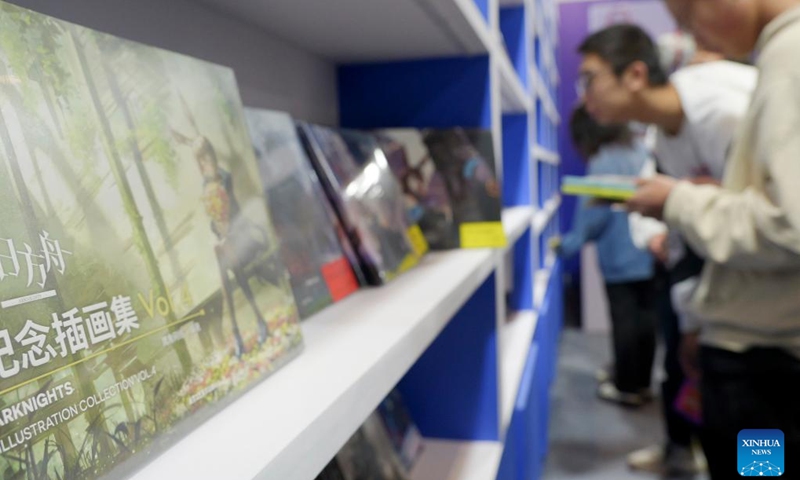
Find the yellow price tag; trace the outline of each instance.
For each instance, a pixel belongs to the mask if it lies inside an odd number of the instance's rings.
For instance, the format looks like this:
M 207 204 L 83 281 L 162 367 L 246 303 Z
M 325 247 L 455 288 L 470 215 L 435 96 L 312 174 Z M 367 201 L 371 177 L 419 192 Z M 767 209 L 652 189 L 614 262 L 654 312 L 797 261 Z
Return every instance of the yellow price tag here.
M 506 246 L 507 241 L 502 222 L 472 222 L 460 224 L 460 239 L 462 248 L 501 248 Z
M 418 225 L 414 225 L 409 228 L 407 232 L 411 242 L 414 252 L 418 257 L 422 257 L 429 250 L 429 246 L 420 227 Z

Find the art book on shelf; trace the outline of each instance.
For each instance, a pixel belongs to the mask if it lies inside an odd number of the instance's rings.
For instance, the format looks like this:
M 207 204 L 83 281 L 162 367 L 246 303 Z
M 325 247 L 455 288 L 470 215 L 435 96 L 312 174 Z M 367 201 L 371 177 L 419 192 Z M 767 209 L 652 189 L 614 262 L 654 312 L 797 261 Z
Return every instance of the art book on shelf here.
M 417 462 L 423 451 L 423 438 L 408 409 L 400 392 L 396 389 L 389 394 L 379 406 L 378 412 L 394 449 L 407 471 L 411 471 Z
M 392 129 L 375 132 L 391 168 L 401 186 L 410 222 L 419 225 L 431 249 L 438 250 L 458 248 L 458 235 L 451 202 L 443 176 L 438 172 L 425 144 L 420 131 L 416 129 Z
M 335 458 L 330 461 L 323 471 L 317 476 L 315 480 L 346 480 L 337 459 Z
M 403 465 L 401 460 L 394 449 L 380 417 L 377 412 L 373 412 L 355 434 L 348 441 L 336 456 L 336 460 L 345 480 L 410 480 L 410 473 Z
M 0 269 L 0 302 L 3 308 L 0 329 L 0 476 L 7 478 L 68 479 L 127 478 L 193 428 L 298 354 L 303 347 L 299 317 L 251 146 L 233 70 L 201 60 L 117 38 L 2 2 L 0 8 L 0 57 L 2 104 L 0 115 Z
M 567 195 L 586 196 L 600 199 L 624 201 L 630 199 L 635 194 L 636 188 L 637 177 L 624 176 L 618 175 L 590 175 L 586 176 L 564 176 L 562 180 L 561 192 Z
M 502 247 L 506 245 L 506 238 L 502 223 L 502 205 L 500 184 L 496 176 L 494 148 L 491 132 L 487 130 L 454 128 L 452 129 L 427 129 L 422 131 L 423 140 L 438 171 L 443 177 L 453 209 L 453 215 L 457 228 L 455 232 L 457 245 L 463 248 L 487 248 Z
M 293 119 L 287 113 L 264 110 L 246 109 L 245 113 L 272 222 L 279 238 L 281 255 L 290 273 L 292 288 L 302 318 L 306 318 L 328 305 L 345 297 L 358 289 L 358 281 L 344 250 L 349 247 L 349 243 L 334 215 L 300 140 Z
M 351 130 L 338 130 L 322 126 L 300 123 L 300 130 L 313 163 L 324 184 L 327 193 L 358 255 L 360 263 L 369 283 L 373 285 L 382 285 L 414 266 L 428 249 L 424 236 L 408 222 L 400 187 L 390 170 L 386 158 L 375 137 L 367 133 Z

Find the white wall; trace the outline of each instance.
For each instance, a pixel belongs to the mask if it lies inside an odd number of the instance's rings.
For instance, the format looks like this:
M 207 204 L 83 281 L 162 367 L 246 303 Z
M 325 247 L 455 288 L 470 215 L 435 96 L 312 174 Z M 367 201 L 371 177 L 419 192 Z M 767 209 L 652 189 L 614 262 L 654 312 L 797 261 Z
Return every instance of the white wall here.
M 189 0 L 10 0 L 15 4 L 46 14 L 118 36 L 186 54 L 231 67 L 235 70 L 244 104 L 251 106 L 286 111 L 297 118 L 327 124 L 338 124 L 338 109 L 335 65 L 331 63 L 300 50 L 272 37 L 256 28 Z

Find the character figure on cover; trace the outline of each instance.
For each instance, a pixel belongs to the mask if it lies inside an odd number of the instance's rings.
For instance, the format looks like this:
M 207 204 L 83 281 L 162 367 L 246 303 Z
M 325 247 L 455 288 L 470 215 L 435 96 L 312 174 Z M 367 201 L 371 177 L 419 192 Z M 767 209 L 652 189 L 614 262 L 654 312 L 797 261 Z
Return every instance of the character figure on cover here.
M 230 278 L 229 272 L 233 274 L 234 278 L 253 310 L 259 329 L 258 344 L 264 343 L 269 336 L 269 328 L 257 304 L 249 283 L 250 275 L 245 271 L 252 266 L 252 272 L 262 281 L 271 281 L 278 271 L 274 266 L 257 261 L 268 249 L 269 234 L 259 226 L 251 222 L 243 215 L 236 199 L 231 175 L 219 165 L 214 147 L 206 137 L 197 134 L 193 139 L 174 130 L 173 135 L 179 143 L 191 147 L 204 181 L 202 201 L 205 211 L 211 222 L 211 229 L 219 241 L 214 247 L 222 282 L 225 299 L 230 312 L 235 345 L 235 355 L 240 358 L 245 352 L 245 347 L 238 325 L 233 297 L 233 285 Z M 191 120 L 191 114 L 186 110 Z
M 410 223 L 419 225 L 431 249 L 439 250 L 458 248 L 456 224 L 454 224 L 453 211 L 445 182 L 441 174 L 436 171 L 436 167 L 424 143 L 418 130 L 411 129 L 381 130 L 376 135 L 381 146 L 385 153 L 391 169 L 400 183 Z
M 499 216 L 500 189 L 492 168 L 485 157 L 478 151 L 465 131 L 460 128 L 450 130 L 432 130 L 425 132 L 424 139 L 439 170 L 444 176 L 455 210 L 458 223 L 485 221 Z

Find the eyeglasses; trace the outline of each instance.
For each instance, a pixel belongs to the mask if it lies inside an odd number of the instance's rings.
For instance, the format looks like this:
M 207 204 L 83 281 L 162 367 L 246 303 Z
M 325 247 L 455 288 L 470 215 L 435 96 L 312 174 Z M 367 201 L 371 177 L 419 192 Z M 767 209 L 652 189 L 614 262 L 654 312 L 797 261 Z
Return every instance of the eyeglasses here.
M 591 87 L 593 83 L 596 78 L 600 73 L 594 72 L 582 72 L 579 76 L 576 82 L 576 91 L 579 97 L 584 97 Z
M 576 91 L 577 95 L 581 98 L 585 96 L 592 83 L 594 79 L 595 75 L 590 73 L 582 73 L 576 81 L 575 86 Z
M 610 73 L 612 73 L 607 70 L 603 70 L 596 72 L 587 71 L 585 72 L 581 72 L 575 86 L 577 93 L 579 97 L 584 97 L 591 88 L 594 82 L 597 78 Z

